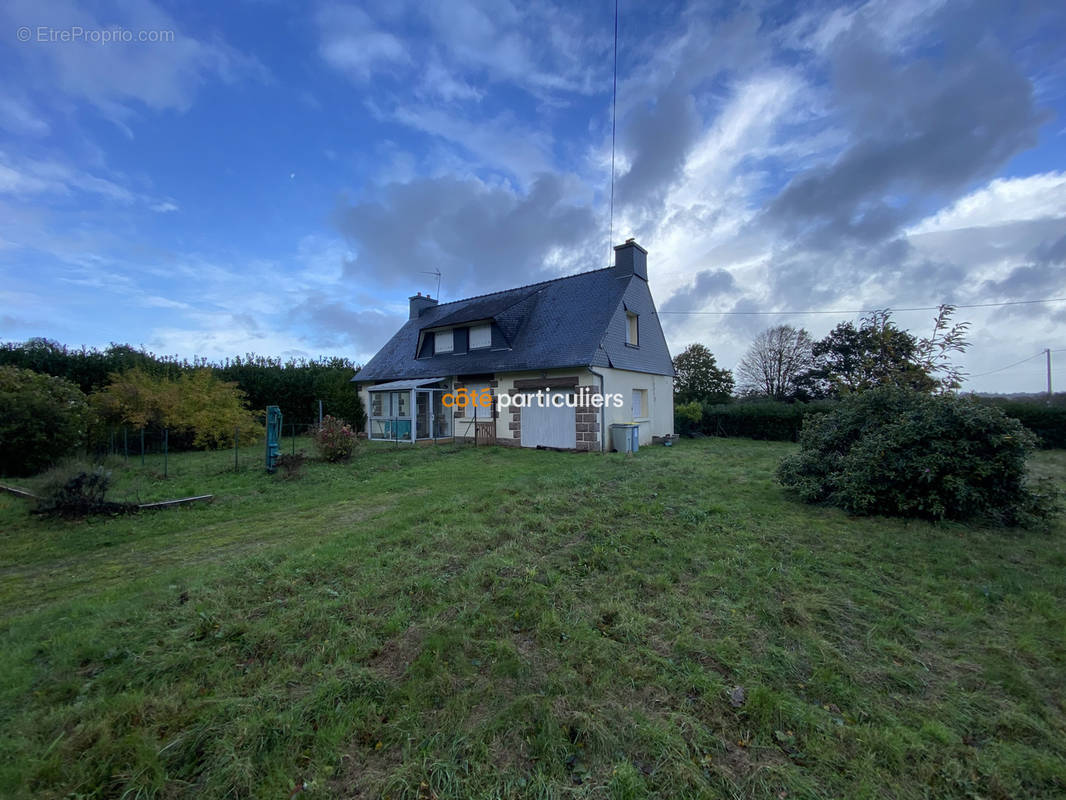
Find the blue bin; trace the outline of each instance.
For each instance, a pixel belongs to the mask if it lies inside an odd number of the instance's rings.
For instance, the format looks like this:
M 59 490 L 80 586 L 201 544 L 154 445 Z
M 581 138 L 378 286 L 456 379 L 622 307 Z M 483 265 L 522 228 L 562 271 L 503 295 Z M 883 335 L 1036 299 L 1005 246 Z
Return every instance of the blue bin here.
M 631 427 L 631 449 L 635 454 L 639 449 L 639 425 L 634 423 Z

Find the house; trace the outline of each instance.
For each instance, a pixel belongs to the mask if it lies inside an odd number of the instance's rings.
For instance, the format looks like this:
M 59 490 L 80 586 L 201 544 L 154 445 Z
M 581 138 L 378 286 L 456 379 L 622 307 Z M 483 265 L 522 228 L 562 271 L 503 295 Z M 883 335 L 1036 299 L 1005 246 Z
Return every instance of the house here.
M 410 298 L 409 320 L 354 378 L 367 410 L 367 434 L 371 440 L 422 441 L 464 439 L 510 445 L 598 451 L 610 449 L 609 425 L 620 422 L 637 423 L 641 445 L 673 432 L 673 366 L 648 285 L 647 251 L 631 239 L 615 248 L 615 266 L 443 304 L 420 293 Z

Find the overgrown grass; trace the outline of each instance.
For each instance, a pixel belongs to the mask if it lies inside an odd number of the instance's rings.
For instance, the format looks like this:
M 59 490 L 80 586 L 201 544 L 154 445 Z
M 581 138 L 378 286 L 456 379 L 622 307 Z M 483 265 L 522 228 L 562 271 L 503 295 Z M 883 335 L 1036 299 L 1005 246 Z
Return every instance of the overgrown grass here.
M 226 453 L 171 456 L 176 476 L 164 481 L 117 464 L 118 483 L 147 500 L 214 492 L 215 503 L 134 517 L 59 523 L 29 518 L 22 500 L 0 495 L 0 676 L 0 787 L 17 797 L 290 797 L 468 798 L 473 797 L 896 797 L 1061 797 L 1066 791 L 1066 529 L 1060 521 L 1046 533 L 847 517 L 839 511 L 796 504 L 773 482 L 773 470 L 792 445 L 738 440 L 705 440 L 642 450 L 633 458 L 500 449 L 363 447 L 349 465 L 308 464 L 302 478 L 285 481 L 249 468 L 235 474 Z M 1033 470 L 1064 481 L 1066 452 L 1039 453 Z

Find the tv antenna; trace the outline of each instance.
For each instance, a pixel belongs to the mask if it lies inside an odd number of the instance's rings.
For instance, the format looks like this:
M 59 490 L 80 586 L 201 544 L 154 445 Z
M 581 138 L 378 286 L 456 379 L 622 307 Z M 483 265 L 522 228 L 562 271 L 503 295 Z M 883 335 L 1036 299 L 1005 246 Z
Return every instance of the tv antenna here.
M 437 292 L 436 297 L 439 302 L 440 298 L 440 288 L 441 276 L 442 274 L 438 267 L 432 271 L 420 271 L 419 275 L 420 274 L 434 275 L 437 279 Z

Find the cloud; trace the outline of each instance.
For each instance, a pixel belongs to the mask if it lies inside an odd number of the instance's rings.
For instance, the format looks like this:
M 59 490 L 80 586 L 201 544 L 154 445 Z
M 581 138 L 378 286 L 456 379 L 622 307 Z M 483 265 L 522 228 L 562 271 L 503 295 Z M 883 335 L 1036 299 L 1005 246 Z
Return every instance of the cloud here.
M 127 187 L 124 183 L 124 176 L 113 176 L 117 179 L 105 178 L 56 160 L 46 160 L 27 158 L 15 158 L 0 150 L 0 193 L 23 199 L 38 195 L 50 195 L 64 197 L 87 195 L 108 200 L 114 203 L 125 206 L 140 204 L 158 213 L 176 212 L 179 208 L 173 201 L 165 198 L 155 198 Z
M 910 228 L 908 234 L 915 235 L 962 230 L 978 227 L 993 227 L 1015 222 L 1066 217 L 1066 172 L 1048 172 L 1017 178 L 999 178 L 961 198 Z
M 379 309 L 354 309 L 345 302 L 323 292 L 312 292 L 288 314 L 289 321 L 307 331 L 303 338 L 312 349 L 333 348 L 343 348 L 357 360 L 366 361 L 387 341 L 406 320 L 406 316 Z
M 984 41 L 966 41 L 960 34 L 948 39 L 942 54 L 904 60 L 880 46 L 876 32 L 859 23 L 837 37 L 832 46 L 834 108 L 851 127 L 852 141 L 833 163 L 821 165 L 796 176 L 768 207 L 767 220 L 797 233 L 808 233 L 808 245 L 835 248 L 842 238 L 872 242 L 884 240 L 922 212 L 931 196 L 947 199 L 976 180 L 989 177 L 1013 155 L 1036 144 L 1039 127 L 1049 118 L 1035 106 L 1031 83 L 999 47 Z
M 36 111 L 31 104 L 22 99 L 18 99 L 8 95 L 0 95 L 0 127 L 16 135 L 45 136 L 50 132 L 51 127 Z
M 502 185 L 492 185 L 473 178 L 425 178 L 383 186 L 376 197 L 342 208 L 337 215 L 337 227 L 349 240 L 356 255 L 345 267 L 345 276 L 361 284 L 370 281 L 381 290 L 401 286 L 406 291 L 427 281 L 418 272 L 439 268 L 444 274 L 442 291 L 452 298 L 491 291 L 547 278 L 564 271 L 599 266 L 589 251 L 599 229 L 592 210 L 567 201 L 565 181 L 559 176 L 547 174 L 536 178 L 527 194 Z
M 361 9 L 349 6 L 328 5 L 321 8 L 314 17 L 320 32 L 319 54 L 330 65 L 358 82 L 367 82 L 375 72 L 397 65 L 409 64 L 411 60 L 404 43 L 397 37 L 379 29 L 369 15 Z
M 18 46 L 25 67 L 24 76 L 26 84 L 86 101 L 114 122 L 124 127 L 139 106 L 157 111 L 169 109 L 187 111 L 200 87 L 214 78 L 230 84 L 244 79 L 267 80 L 268 72 L 258 60 L 231 47 L 218 36 L 197 39 L 182 30 L 174 18 L 149 0 L 86 5 L 68 0 L 41 3 L 36 0 L 15 0 L 4 4 L 0 19 L 6 31 L 23 26 L 69 32 L 75 25 L 87 31 L 121 28 L 135 33 L 144 31 L 172 33 L 172 40 L 149 43 L 136 41 L 101 44 L 83 40 L 70 42 L 29 41 Z

